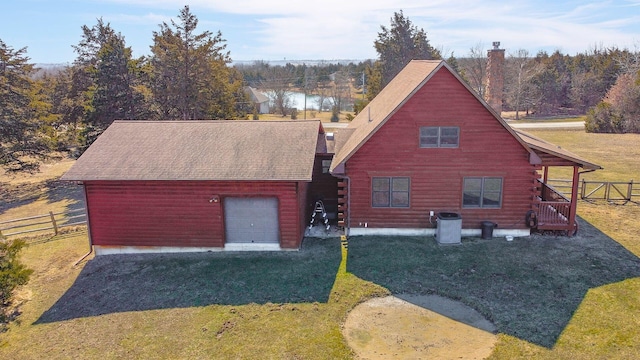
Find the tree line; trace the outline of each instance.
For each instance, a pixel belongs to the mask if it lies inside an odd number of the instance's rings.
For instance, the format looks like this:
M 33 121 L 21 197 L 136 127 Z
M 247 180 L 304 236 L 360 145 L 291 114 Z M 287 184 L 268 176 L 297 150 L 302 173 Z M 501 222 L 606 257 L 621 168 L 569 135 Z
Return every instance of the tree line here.
M 71 65 L 55 73 L 37 72 L 26 54 L 26 48 L 16 49 L 0 41 L 0 165 L 9 170 L 35 170 L 40 160 L 55 150 L 63 151 L 75 148 L 81 152 L 116 119 L 181 119 L 232 119 L 245 116 L 250 107 L 243 89 L 242 75 L 230 65 L 231 59 L 221 32 L 197 31 L 198 20 L 186 5 L 180 12 L 176 21 L 159 24 L 159 30 L 153 32 L 151 55 L 133 59 L 131 48 L 127 46 L 124 37 L 101 19 L 93 26 L 83 26 L 81 40 L 73 47 L 77 56 Z
M 186 6 L 180 10 L 176 21 L 164 22 L 152 34 L 151 55 L 134 58 L 122 35 L 101 19 L 93 26 L 83 26 L 80 42 L 73 47 L 77 56 L 72 64 L 56 72 L 39 71 L 30 63 L 25 48 L 16 49 L 0 40 L 0 166 L 10 170 L 32 170 L 37 168 L 39 161 L 53 151 L 83 150 L 116 119 L 243 119 L 256 110 L 245 93 L 244 86 L 249 85 L 270 91 L 276 111 L 284 115 L 293 110 L 286 94 L 293 89 L 318 96 L 323 104 L 326 98 L 334 113 L 345 110 L 345 104 L 354 103 L 353 109 L 357 114 L 411 59 L 444 59 L 482 97 L 486 80 L 486 51 L 480 43 L 459 58 L 431 45 L 424 29 L 416 27 L 402 11 L 393 14 L 389 26 L 382 25 L 373 44 L 378 59 L 346 64 L 286 65 L 282 66 L 261 62 L 233 65 L 225 40 L 220 32 L 198 31 L 198 18 Z M 588 114 L 586 131 L 609 132 L 640 132 L 640 54 L 626 49 L 595 48 L 573 56 L 556 51 L 551 54 L 540 52 L 533 56 L 523 49 L 508 53 L 505 66 L 504 110 L 516 112 L 516 117 Z M 353 89 L 357 89 L 359 95 L 353 99 Z

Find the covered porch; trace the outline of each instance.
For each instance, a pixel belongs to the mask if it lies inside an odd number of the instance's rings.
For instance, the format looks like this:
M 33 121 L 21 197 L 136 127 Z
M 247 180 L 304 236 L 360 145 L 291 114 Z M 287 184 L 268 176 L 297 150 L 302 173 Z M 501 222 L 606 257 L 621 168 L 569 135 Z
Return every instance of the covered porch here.
M 576 219 L 580 175 L 603 168 L 599 165 L 591 163 L 560 147 L 525 132 L 515 131 L 535 153 L 540 161 L 542 175 L 539 174 L 536 186 L 535 197 L 533 201 L 533 209 L 527 220 L 531 227 L 541 230 L 566 231 L 570 236 L 578 231 Z M 566 196 L 548 184 L 550 167 L 568 167 L 572 169 L 571 191 L 570 196 Z

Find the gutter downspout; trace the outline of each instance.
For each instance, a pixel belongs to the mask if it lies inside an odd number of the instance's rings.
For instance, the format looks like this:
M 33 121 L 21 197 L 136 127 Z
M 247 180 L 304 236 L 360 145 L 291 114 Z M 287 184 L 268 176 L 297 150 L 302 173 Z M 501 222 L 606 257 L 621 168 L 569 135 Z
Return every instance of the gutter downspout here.
M 596 170 L 600 170 L 598 169 L 590 169 L 582 171 L 581 170 L 578 174 L 578 175 L 587 174 L 585 173 L 595 172 Z
M 580 181 L 580 175 L 582 175 L 588 173 L 594 172 L 600 169 L 587 169 L 589 170 L 579 171 L 577 175 L 578 179 L 577 178 L 578 185 Z M 583 192 L 581 192 L 581 196 L 584 195 L 584 189 L 583 187 Z M 576 210 L 576 214 L 577 216 L 577 212 Z
M 86 220 L 87 231 L 88 237 L 89 247 L 89 251 L 75 262 L 73 266 L 76 266 L 85 259 L 91 254 L 93 253 L 93 247 L 90 226 L 89 215 L 89 211 L 86 191 L 86 187 L 83 182 L 82 184 L 83 188 L 83 199 L 85 208 Z

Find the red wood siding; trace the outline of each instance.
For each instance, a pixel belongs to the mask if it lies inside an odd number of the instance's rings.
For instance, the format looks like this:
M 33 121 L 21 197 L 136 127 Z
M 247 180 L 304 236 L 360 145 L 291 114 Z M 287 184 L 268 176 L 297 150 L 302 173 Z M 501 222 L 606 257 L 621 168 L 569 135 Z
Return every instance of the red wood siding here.
M 299 248 L 304 230 L 301 226 L 299 204 L 306 195 L 306 184 L 302 193 L 298 193 L 299 183 L 293 182 L 235 182 L 189 181 L 89 181 L 85 183 L 89 215 L 90 227 L 93 244 L 109 246 L 162 246 L 185 247 L 224 247 L 224 223 L 223 204 L 225 197 L 253 196 L 258 197 L 277 197 L 279 204 L 280 238 L 281 247 L 290 248 Z M 217 197 L 218 202 L 209 202 L 213 197 Z
M 303 239 L 307 225 L 309 220 L 307 216 L 307 211 L 309 207 L 309 203 L 311 200 L 309 197 L 309 191 L 310 183 L 304 182 L 299 182 L 298 185 L 297 210 L 298 228 L 298 239 Z M 281 242 L 283 248 L 300 248 L 300 241 L 296 242 L 298 243 L 285 244 Z
M 462 213 L 464 228 L 480 228 L 480 221 L 489 220 L 498 223 L 499 228 L 525 228 L 524 216 L 531 207 L 536 167 L 529 164 L 529 154 L 524 148 L 456 78 L 443 68 L 439 71 L 350 158 L 346 165 L 346 172 L 350 179 L 351 227 L 363 226 L 366 221 L 368 227 L 415 228 L 433 227 L 429 222 L 429 212 L 452 211 Z M 503 177 L 502 205 L 500 209 L 472 209 L 462 208 L 463 177 Z M 377 176 L 406 176 L 411 177 L 410 208 L 371 208 L 371 178 Z M 421 126 L 456 126 L 460 128 L 459 148 L 419 148 L 419 130 Z

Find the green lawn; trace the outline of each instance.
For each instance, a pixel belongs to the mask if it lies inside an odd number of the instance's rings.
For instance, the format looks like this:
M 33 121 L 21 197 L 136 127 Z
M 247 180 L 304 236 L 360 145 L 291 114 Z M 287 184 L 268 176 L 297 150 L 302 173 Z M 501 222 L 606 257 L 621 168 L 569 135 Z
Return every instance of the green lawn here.
M 581 222 L 581 235 L 572 238 L 537 235 L 508 242 L 503 239 L 484 240 L 478 239 L 466 239 L 461 246 L 440 246 L 431 238 L 371 237 L 358 237 L 350 239 L 348 271 L 360 278 L 383 286 L 395 294 L 436 294 L 461 301 L 479 311 L 496 325 L 500 333 L 551 349 L 555 345 L 589 290 L 631 279 L 640 276 L 640 259 L 587 223 Z
M 521 112 L 521 117 L 519 120 L 515 120 L 515 115 L 511 114 L 505 118 L 509 120 L 509 123 L 515 124 L 538 123 L 548 123 L 571 122 L 583 122 L 586 120 L 586 116 L 581 116 L 563 117 L 559 116 L 553 117 L 545 117 L 539 118 L 533 117 L 525 118 Z
M 305 240 L 303 251 L 296 253 L 223 254 L 217 253 L 171 256 L 130 256 L 90 259 L 76 267 L 72 264 L 87 251 L 86 232 L 74 232 L 30 245 L 23 253 L 23 260 L 35 270 L 31 282 L 18 292 L 22 314 L 6 333 L 0 334 L 0 358 L 12 359 L 125 358 L 162 358 L 341 359 L 353 356 L 339 330 L 349 310 L 364 300 L 391 292 L 436 293 L 464 301 L 495 322 L 501 333 L 491 359 L 632 359 L 640 352 L 640 242 L 640 205 L 618 206 L 580 202 L 578 210 L 584 221 L 578 238 L 545 238 L 517 239 L 509 243 L 502 240 L 468 240 L 460 247 L 440 247 L 428 238 L 352 238 L 347 259 L 337 240 Z M 640 179 L 639 135 L 586 134 L 579 131 L 532 131 L 606 168 L 588 175 L 605 180 Z M 60 196 L 38 198 L 44 205 L 60 203 Z M 5 207 L 4 215 L 21 210 L 20 203 Z
M 86 249 L 86 232 L 29 246 L 24 255 L 24 260 L 37 271 L 21 297 L 26 299 L 19 323 L 12 324 L 8 332 L 0 336 L 0 358 L 23 359 L 46 358 L 51 359 L 104 357 L 109 358 L 249 358 L 253 359 L 276 358 L 349 358 L 352 354 L 340 332 L 340 325 L 350 309 L 361 301 L 388 293 L 382 287 L 361 280 L 345 272 L 339 240 L 307 239 L 301 252 L 234 254 L 211 253 L 163 256 L 109 256 L 91 260 L 77 267 L 71 265 Z

